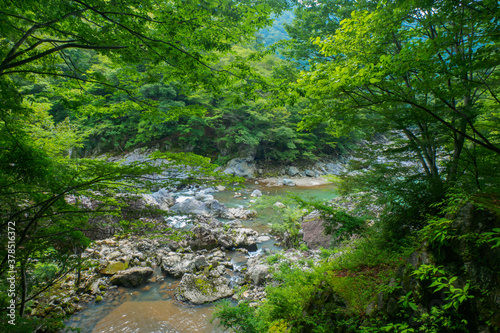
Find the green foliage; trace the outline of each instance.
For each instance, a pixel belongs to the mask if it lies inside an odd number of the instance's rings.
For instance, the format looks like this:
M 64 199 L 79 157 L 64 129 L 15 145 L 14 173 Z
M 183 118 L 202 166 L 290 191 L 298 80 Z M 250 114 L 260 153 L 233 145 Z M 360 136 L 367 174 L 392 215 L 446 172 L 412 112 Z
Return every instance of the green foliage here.
M 336 239 L 340 240 L 345 237 L 350 237 L 353 233 L 360 232 L 364 229 L 363 226 L 366 221 L 362 218 L 350 215 L 343 211 L 333 207 L 330 205 L 317 201 L 310 201 L 302 199 L 296 195 L 291 197 L 302 207 L 307 207 L 308 210 L 317 210 L 319 211 L 324 222 L 324 228 L 325 234 L 331 235 Z
M 444 290 L 443 306 L 433 306 L 429 312 L 419 313 L 417 305 L 419 301 L 419 296 L 412 293 L 411 291 L 401 298 L 399 303 L 403 307 L 403 311 L 413 312 L 411 321 L 419 324 L 419 330 L 425 332 L 440 332 L 449 330 L 468 332 L 467 322 L 459 308 L 464 305 L 469 300 L 475 296 L 469 294 L 470 290 L 470 282 L 463 283 L 459 287 L 458 276 L 448 277 L 444 267 L 431 265 L 421 265 L 418 269 L 414 270 L 413 274 L 418 280 L 428 284 L 428 288 L 437 294 Z M 397 328 L 396 332 L 402 332 L 409 328 L 405 323 L 399 323 L 397 324 L 389 324 L 380 329 L 384 331 L 390 331 Z
M 482 235 L 486 238 L 486 242 L 490 243 L 494 243 L 491 246 L 492 249 L 500 246 L 500 228 L 494 228 L 493 227 L 492 232 L 487 232 Z
M 301 240 L 299 236 L 300 227 L 300 219 L 305 213 L 296 205 L 296 201 L 290 196 L 263 196 L 257 199 L 253 207 L 258 211 L 260 216 L 265 216 L 267 221 L 271 224 L 271 231 L 278 236 L 283 239 L 285 248 L 297 248 Z
M 47 263 L 38 263 L 34 265 L 34 269 L 32 274 L 35 281 L 34 284 L 39 284 L 43 282 L 48 282 L 54 279 L 55 276 L 59 269 L 58 266 L 51 262 Z
M 258 333 L 266 331 L 264 323 L 256 317 L 257 310 L 249 305 L 248 303 L 243 302 L 235 306 L 228 301 L 223 301 L 218 304 L 213 317 L 220 320 L 220 326 L 226 327 L 238 332 Z
M 334 252 L 330 250 L 322 250 L 326 260 L 318 265 L 306 270 L 300 262 L 296 264 L 288 261 L 279 253 L 267 258 L 268 263 L 273 264 L 272 269 L 273 278 L 276 282 L 266 287 L 266 300 L 248 315 L 253 315 L 252 320 L 260 323 L 263 332 L 267 331 L 272 332 L 330 332 L 334 331 L 345 332 L 357 332 L 362 322 L 362 316 L 366 307 L 379 291 L 381 284 L 386 280 L 393 270 L 392 255 L 385 252 L 383 247 L 375 249 L 374 244 L 361 245 L 365 240 L 342 248 L 343 254 L 330 261 L 329 256 Z M 231 313 L 225 311 L 224 315 L 239 314 L 224 320 L 232 324 L 231 328 L 238 332 L 246 332 L 237 323 L 245 323 L 249 319 L 238 315 L 248 309 L 247 303 L 241 302 Z M 374 260 L 374 251 L 381 255 Z M 217 313 L 214 317 L 218 318 L 221 314 Z

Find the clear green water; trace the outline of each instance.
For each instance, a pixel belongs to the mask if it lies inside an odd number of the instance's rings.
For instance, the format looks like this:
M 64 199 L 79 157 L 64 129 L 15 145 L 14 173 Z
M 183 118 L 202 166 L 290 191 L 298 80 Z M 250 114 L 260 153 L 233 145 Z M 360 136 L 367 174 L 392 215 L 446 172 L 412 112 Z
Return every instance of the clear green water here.
M 253 184 L 246 184 L 245 188 L 237 191 L 228 189 L 228 190 L 214 194 L 215 198 L 230 208 L 241 207 L 245 208 L 252 207 L 251 201 L 256 200 L 250 196 L 254 189 L 259 189 L 264 196 L 285 196 L 289 194 L 293 194 L 305 199 L 309 198 L 321 201 L 328 201 L 338 196 L 335 185 L 329 184 L 316 186 L 302 187 L 297 186 L 293 187 L 284 186 L 282 187 L 270 187 Z M 255 230 L 262 234 L 270 231 L 269 225 L 276 217 L 275 212 L 271 209 L 258 210 L 259 214 L 256 218 L 241 221 L 244 226 Z M 234 198 L 236 192 L 242 193 L 241 197 Z

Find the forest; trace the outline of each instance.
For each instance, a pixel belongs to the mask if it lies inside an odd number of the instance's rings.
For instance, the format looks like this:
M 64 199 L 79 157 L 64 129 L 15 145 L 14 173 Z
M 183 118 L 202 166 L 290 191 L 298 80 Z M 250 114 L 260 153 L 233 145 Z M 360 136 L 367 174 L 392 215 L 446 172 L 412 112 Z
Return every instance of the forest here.
M 0 0 L 0 313 L 3 332 L 62 332 L 73 312 L 54 302 L 71 279 L 72 302 L 89 289 L 85 276 L 103 269 L 87 255 L 103 238 L 95 235 L 104 230 L 118 241 L 137 237 L 150 243 L 194 241 L 196 232 L 167 227 L 164 217 L 173 212 L 172 207 L 137 203 L 152 193 L 200 188 L 234 187 L 236 192 L 246 179 L 223 171 L 235 159 L 244 159 L 264 169 L 259 176 L 283 178 L 276 170 L 334 160 L 348 162 L 341 173 L 324 177 L 337 188 L 338 198 L 326 202 L 295 195 L 256 198 L 255 209 L 274 210 L 271 233 L 282 242 L 282 251 L 261 258 L 257 265 L 268 267 L 267 284 L 257 284 L 266 297 L 245 301 L 244 295 L 257 289 L 248 281 L 235 290 L 240 301 L 217 301 L 213 316 L 221 328 L 238 332 L 500 332 L 500 66 L 500 2 L 491 0 L 324 0 L 320 1 L 270 0 L 170 0 L 72 0 L 18 1 Z M 314 211 L 321 221 L 331 246 L 312 250 L 303 239 L 305 216 Z M 138 151 L 154 154 L 123 164 L 118 157 Z M 194 273 L 208 276 L 218 265 L 211 262 Z M 286 251 L 298 251 L 303 257 L 292 265 Z M 233 229 L 229 224 L 219 227 L 227 232 Z

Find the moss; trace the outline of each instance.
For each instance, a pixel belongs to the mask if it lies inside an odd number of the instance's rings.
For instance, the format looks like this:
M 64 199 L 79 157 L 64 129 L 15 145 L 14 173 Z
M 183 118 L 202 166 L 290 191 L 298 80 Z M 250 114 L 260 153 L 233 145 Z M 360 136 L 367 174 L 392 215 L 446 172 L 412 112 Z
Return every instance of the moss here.
M 106 268 L 102 269 L 100 272 L 101 274 L 112 275 L 118 272 L 119 271 L 127 269 L 129 267 L 128 262 L 112 262 L 108 264 Z
M 95 300 L 96 303 L 101 302 L 103 299 L 104 298 L 100 295 L 96 297 Z
M 198 277 L 195 281 L 195 285 L 199 291 L 200 290 L 204 295 L 209 295 L 212 288 L 211 289 L 211 284 L 207 281 L 203 279 L 199 278 Z

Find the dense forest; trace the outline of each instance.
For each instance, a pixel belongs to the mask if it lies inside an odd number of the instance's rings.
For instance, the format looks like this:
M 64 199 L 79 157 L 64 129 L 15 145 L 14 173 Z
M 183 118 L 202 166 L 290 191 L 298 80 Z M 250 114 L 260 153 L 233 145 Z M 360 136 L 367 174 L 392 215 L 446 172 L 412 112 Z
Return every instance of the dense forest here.
M 163 209 L 135 204 L 137 197 L 163 189 L 240 184 L 245 180 L 220 171 L 234 158 L 244 158 L 264 165 L 286 167 L 342 157 L 350 161 L 344 172 L 328 179 L 336 184 L 340 197 L 328 203 L 293 196 L 278 198 L 288 206 L 264 197 L 256 200 L 256 206 L 277 211 L 271 229 L 283 242 L 284 251 L 262 259 L 272 277 L 261 301 L 218 302 L 215 316 L 222 327 L 237 332 L 494 332 L 500 331 L 500 81 L 500 2 L 491 0 L 377 1 L 327 0 L 323 1 L 249 0 L 232 1 L 74 0 L 19 1 L 1 0 L 0 5 L 0 257 L 0 298 L 1 330 L 16 332 L 60 332 L 70 312 L 36 312 L 69 276 L 74 276 L 74 297 L 83 292 L 82 271 L 94 269 L 84 252 L 96 241 L 91 232 L 119 225 L 117 237 L 156 237 L 160 232 L 177 241 L 194 235 L 151 223 Z M 311 252 L 302 238 L 304 216 L 314 211 L 319 215 L 332 246 Z M 318 254 L 320 261 L 291 264 L 286 259 L 286 249 Z M 109 157 L 136 151 L 156 151 L 146 159 L 124 164 Z M 251 286 L 243 284 L 238 292 L 243 295 Z

